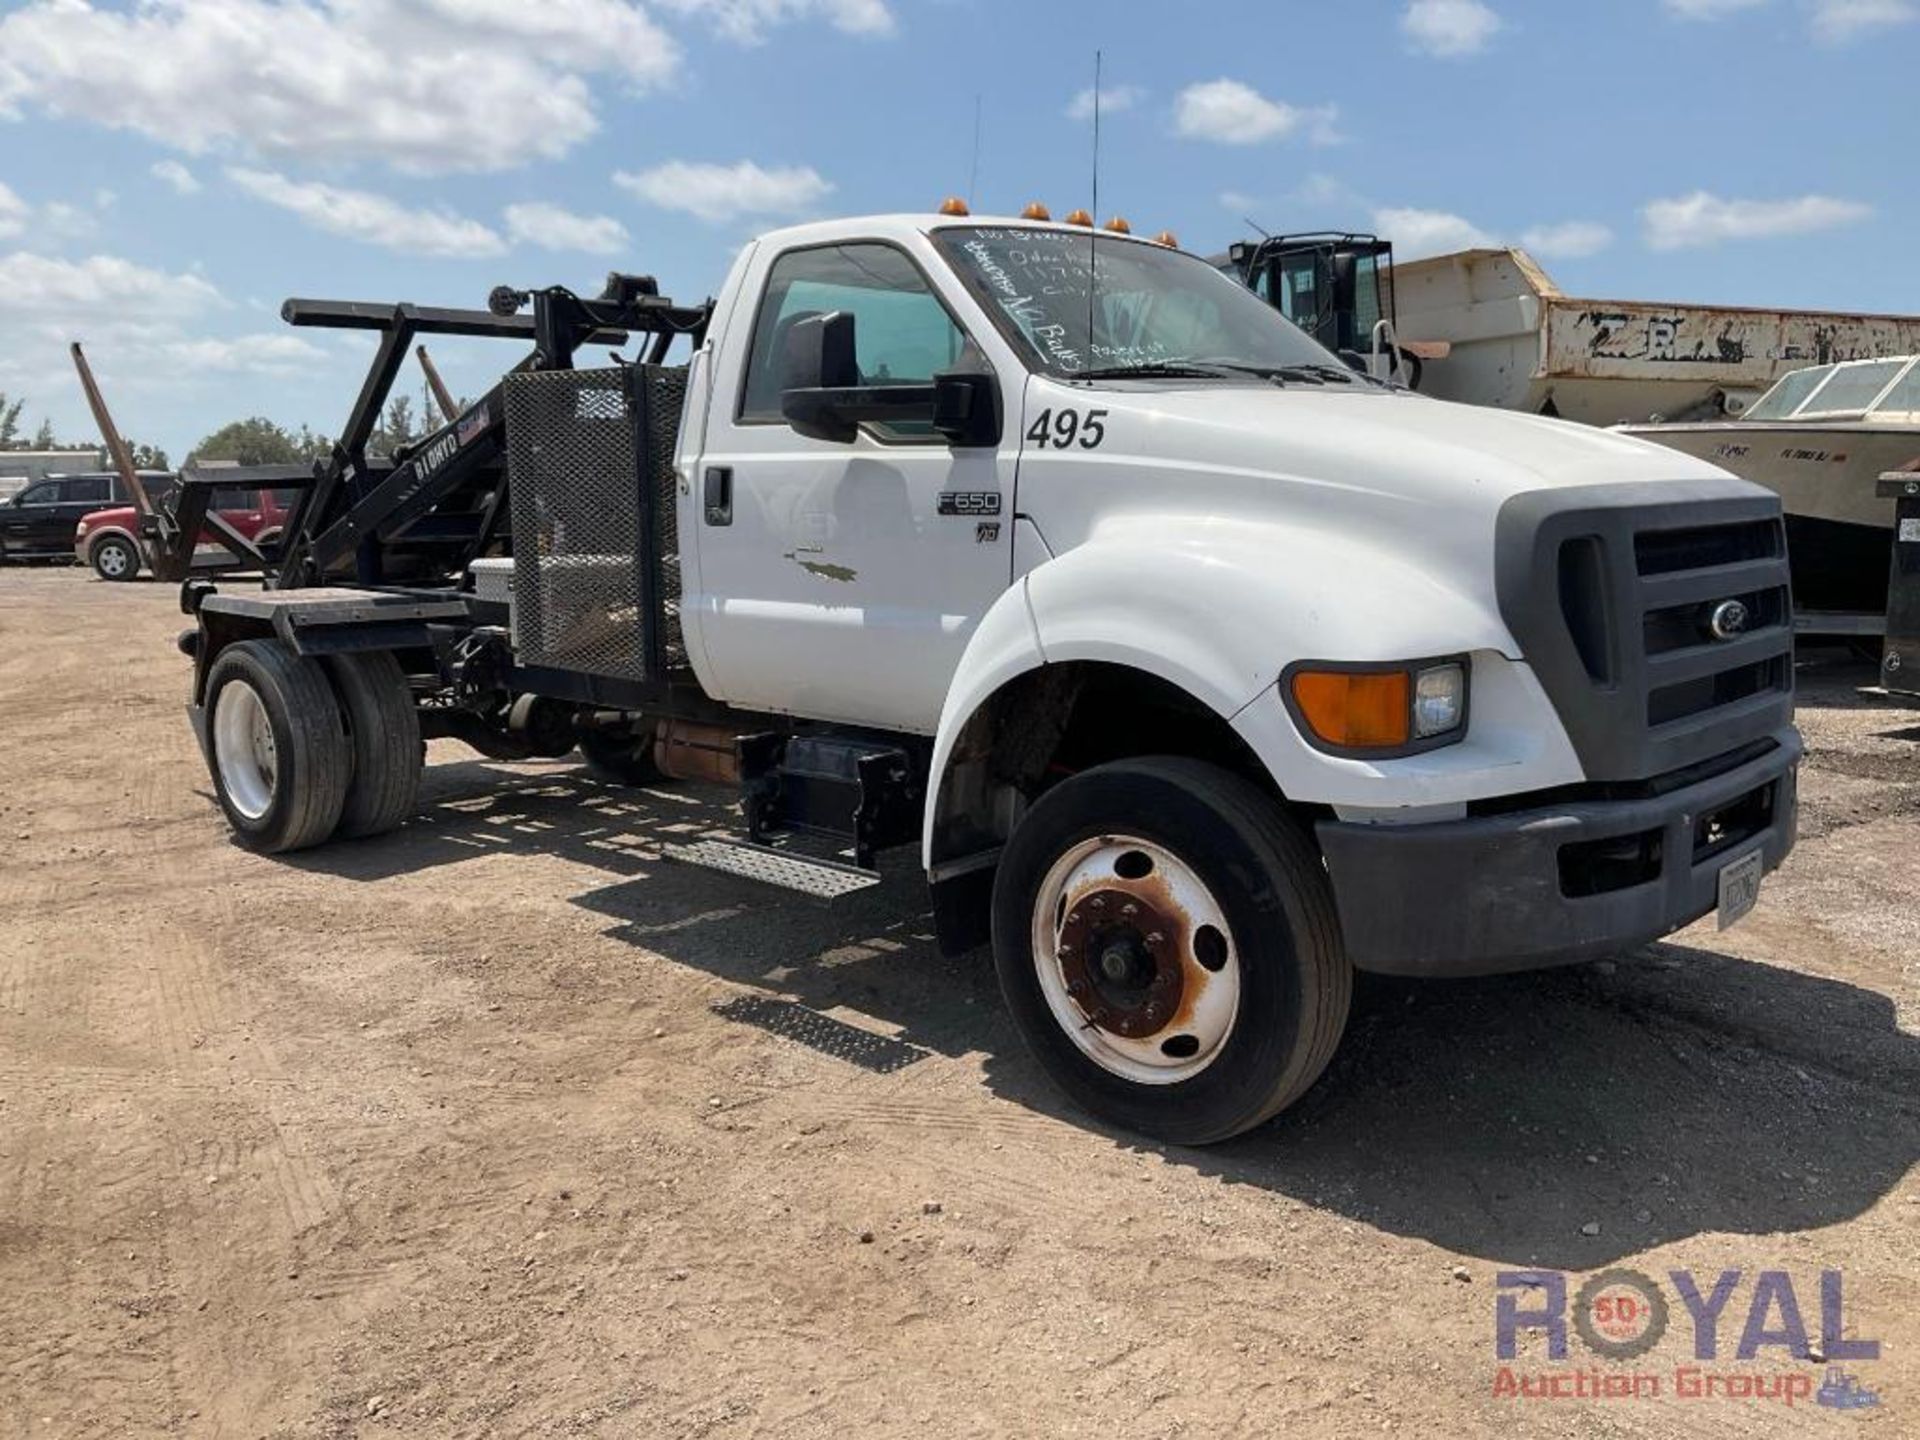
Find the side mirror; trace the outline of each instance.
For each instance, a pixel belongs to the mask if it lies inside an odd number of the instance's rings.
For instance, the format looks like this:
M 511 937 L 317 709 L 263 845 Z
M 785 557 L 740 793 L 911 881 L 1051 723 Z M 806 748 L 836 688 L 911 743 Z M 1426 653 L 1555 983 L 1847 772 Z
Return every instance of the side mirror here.
M 791 325 L 783 336 L 776 362 L 782 383 L 781 412 L 797 432 L 810 438 L 837 443 L 851 443 L 857 434 L 857 423 L 837 414 L 836 398 L 860 385 L 855 346 L 856 335 L 855 316 L 845 312 L 834 312 L 805 318 Z
M 931 384 L 863 385 L 855 357 L 855 317 L 842 311 L 797 320 L 782 338 L 778 360 L 782 384 L 781 413 L 795 431 L 810 438 L 835 443 L 852 443 L 861 422 L 926 424 L 957 446 L 996 445 L 1001 435 L 1000 396 L 992 374 L 984 372 L 951 372 L 936 376 Z
M 934 377 L 932 427 L 953 445 L 972 447 L 998 445 L 1002 431 L 1000 395 L 995 375 L 986 371 L 945 372 Z

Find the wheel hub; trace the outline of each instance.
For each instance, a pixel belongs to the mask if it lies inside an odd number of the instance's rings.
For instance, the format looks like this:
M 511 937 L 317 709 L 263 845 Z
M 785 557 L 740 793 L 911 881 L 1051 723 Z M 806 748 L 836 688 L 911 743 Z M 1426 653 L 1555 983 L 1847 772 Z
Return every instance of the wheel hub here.
M 1185 983 L 1178 950 L 1168 937 L 1181 933 L 1180 923 L 1156 897 L 1112 886 L 1092 890 L 1078 897 L 1062 919 L 1058 957 L 1068 993 L 1097 1028 L 1128 1039 L 1143 1039 L 1167 1028 L 1179 1012 Z
M 1192 866 L 1164 845 L 1130 834 L 1093 835 L 1065 850 L 1043 876 L 1035 896 L 1032 921 L 1033 956 L 1045 1002 L 1071 1043 L 1099 1067 L 1135 1083 L 1172 1084 L 1194 1077 L 1214 1062 L 1229 1040 L 1240 1005 L 1240 967 L 1224 908 Z

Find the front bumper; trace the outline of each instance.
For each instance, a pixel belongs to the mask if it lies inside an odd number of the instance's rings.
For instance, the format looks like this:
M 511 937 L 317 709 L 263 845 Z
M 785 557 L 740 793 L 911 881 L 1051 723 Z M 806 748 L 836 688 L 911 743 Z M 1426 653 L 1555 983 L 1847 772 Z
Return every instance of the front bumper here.
M 1333 886 L 1348 953 L 1358 968 L 1392 974 L 1438 976 L 1489 974 L 1583 961 L 1657 939 L 1715 909 L 1720 868 L 1758 848 L 1767 872 L 1777 867 L 1794 844 L 1800 735 L 1790 725 L 1773 735 L 1771 748 L 1720 774 L 1666 788 L 1653 781 L 1636 797 L 1587 799 L 1429 824 L 1392 825 L 1321 821 L 1316 828 Z

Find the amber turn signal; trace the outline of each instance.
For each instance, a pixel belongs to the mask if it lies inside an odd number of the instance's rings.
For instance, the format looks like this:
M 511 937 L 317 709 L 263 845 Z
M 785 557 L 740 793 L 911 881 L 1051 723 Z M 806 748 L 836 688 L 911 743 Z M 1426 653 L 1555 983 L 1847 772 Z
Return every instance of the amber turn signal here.
M 1345 749 L 1391 749 L 1405 747 L 1411 739 L 1411 677 L 1404 668 L 1377 671 L 1349 671 L 1297 670 L 1291 678 L 1291 693 L 1297 713 L 1322 743 Z

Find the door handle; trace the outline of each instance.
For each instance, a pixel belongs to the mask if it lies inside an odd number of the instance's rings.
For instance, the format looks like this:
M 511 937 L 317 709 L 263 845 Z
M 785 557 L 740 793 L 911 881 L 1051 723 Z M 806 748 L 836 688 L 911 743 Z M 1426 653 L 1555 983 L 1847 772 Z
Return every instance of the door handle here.
M 703 483 L 703 505 L 706 524 L 714 526 L 724 526 L 733 524 L 732 467 L 710 466 L 705 469 Z

